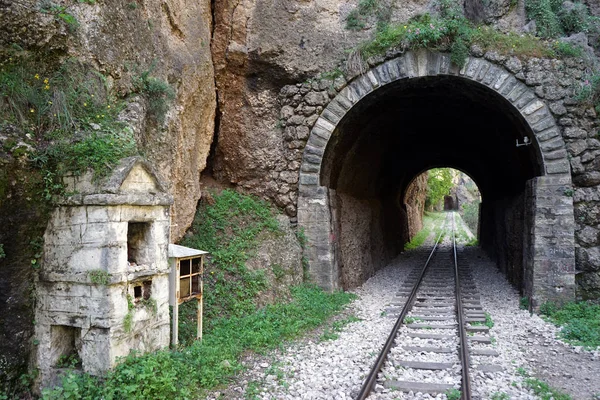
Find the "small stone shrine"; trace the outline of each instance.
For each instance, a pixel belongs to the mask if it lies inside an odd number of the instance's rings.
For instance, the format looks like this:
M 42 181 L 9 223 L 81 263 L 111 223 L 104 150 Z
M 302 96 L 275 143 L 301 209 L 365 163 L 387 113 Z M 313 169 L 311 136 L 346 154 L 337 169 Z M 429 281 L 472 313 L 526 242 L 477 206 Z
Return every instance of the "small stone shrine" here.
M 94 375 L 103 373 L 114 366 L 119 357 L 127 356 L 132 351 L 143 353 L 169 346 L 170 337 L 169 310 L 169 276 L 168 251 L 170 223 L 169 207 L 173 200 L 165 190 L 148 164 L 135 156 L 123 160 L 110 176 L 96 182 L 90 174 L 65 178 L 66 191 L 73 194 L 62 198 L 52 215 L 45 236 L 43 261 L 36 286 L 37 294 L 35 339 L 37 350 L 34 362 L 39 371 L 39 386 L 45 387 L 56 383 L 65 367 L 73 367 Z

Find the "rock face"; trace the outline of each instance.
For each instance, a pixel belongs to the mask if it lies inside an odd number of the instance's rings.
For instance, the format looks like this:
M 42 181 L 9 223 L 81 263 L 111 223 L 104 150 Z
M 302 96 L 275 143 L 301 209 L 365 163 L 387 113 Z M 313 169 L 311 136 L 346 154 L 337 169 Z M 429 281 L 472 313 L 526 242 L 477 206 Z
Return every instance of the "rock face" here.
M 210 48 L 212 18 L 210 1 L 168 0 L 163 2 L 116 0 L 105 2 L 87 2 L 65 1 L 60 4 L 73 19 L 68 22 L 57 11 L 41 9 L 42 3 L 32 0 L 16 1 L 0 1 L 0 49 L 14 48 L 39 55 L 54 66 L 71 56 L 92 67 L 105 77 L 106 85 L 120 97 L 126 97 L 130 104 L 122 117 L 133 127 L 140 150 L 153 165 L 175 199 L 171 210 L 172 222 L 171 242 L 181 237 L 192 220 L 200 194 L 199 177 L 205 166 L 213 136 L 216 98 Z M 0 298 L 2 321 L 0 325 L 0 387 L 4 381 L 16 378 L 25 370 L 33 329 L 32 305 L 28 294 L 33 286 L 32 261 L 36 252 L 29 243 L 42 236 L 41 228 L 47 220 L 41 217 L 45 206 L 35 201 L 40 195 L 24 182 L 33 180 L 35 176 L 24 160 L 18 162 L 12 157 L 2 155 L 3 169 L 0 196 L 0 219 L 4 226 L 11 226 L 13 234 L 1 234 L 0 242 L 5 244 L 7 257 L 1 260 Z M 147 100 L 131 96 L 134 80 L 145 72 L 166 82 L 175 90 L 176 95 L 167 112 L 164 123 L 155 122 L 147 115 Z M 0 127 L 0 137 L 6 136 L 5 127 Z
M 260 245 L 256 251 L 255 255 L 246 262 L 246 266 L 251 270 L 264 270 L 268 282 L 267 289 L 259 294 L 257 302 L 259 306 L 272 303 L 285 297 L 289 296 L 289 287 L 303 282 L 302 250 L 297 238 L 289 223 L 289 219 L 282 215 L 277 215 L 280 232 L 274 233 L 264 232 L 259 238 Z
M 405 197 L 406 212 L 407 212 L 409 224 L 408 227 L 408 240 L 412 239 L 423 227 L 422 219 L 425 205 L 425 201 L 427 194 L 427 184 L 428 174 L 425 173 L 418 176 L 408 188 Z
M 211 5 L 209 1 L 131 2 L 120 0 L 108 4 L 80 2 L 65 5 L 75 22 L 68 25 L 51 11 L 44 12 L 36 1 L 0 3 L 1 46 L 6 47 L 14 43 L 27 51 L 52 53 L 54 63 L 67 56 L 74 57 L 80 61 L 94 66 L 106 79 L 107 84 L 119 95 L 125 96 L 133 91 L 133 81 L 145 72 L 164 80 L 176 90 L 176 97 L 169 110 L 164 124 L 150 122 L 143 103 L 128 109 L 128 119 L 137 135 L 138 143 L 144 154 L 156 167 L 176 198 L 173 208 L 173 238 L 179 238 L 191 222 L 200 193 L 198 183 L 200 173 L 205 167 L 214 131 L 214 118 L 216 99 L 210 49 L 210 40 L 212 25 Z

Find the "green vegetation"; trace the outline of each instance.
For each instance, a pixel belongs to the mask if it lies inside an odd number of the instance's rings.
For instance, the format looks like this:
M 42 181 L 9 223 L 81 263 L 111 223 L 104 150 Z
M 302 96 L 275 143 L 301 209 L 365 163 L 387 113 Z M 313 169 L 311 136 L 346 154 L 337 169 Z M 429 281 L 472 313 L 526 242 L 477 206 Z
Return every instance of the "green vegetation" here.
M 91 282 L 98 285 L 107 285 L 110 283 L 110 279 L 111 275 L 106 271 L 102 270 L 93 270 L 88 272 L 88 276 L 89 276 Z
M 530 378 L 525 378 L 525 385 L 530 389 L 542 400 L 572 400 L 571 396 L 563 393 L 558 390 L 551 387 L 546 383 L 536 378 Z
M 528 18 L 536 21 L 537 32 L 540 37 L 547 38 L 554 38 L 566 34 L 571 34 L 581 32 L 592 32 L 597 31 L 598 22 L 598 18 L 591 16 L 586 5 L 581 2 L 574 2 L 570 9 L 563 8 L 563 0 L 526 0 L 525 5 Z
M 151 74 L 155 66 L 153 64 L 149 69 L 143 72 L 138 76 L 134 77 L 133 82 L 135 92 L 140 93 L 148 100 L 148 115 L 156 120 L 159 124 L 163 124 L 169 105 L 175 97 L 175 93 L 172 87 L 166 82 L 158 78 L 152 76 Z
M 94 170 L 97 178 L 106 175 L 120 159 L 137 153 L 133 133 L 117 120 L 117 116 L 124 106 L 124 102 L 112 96 L 107 88 L 104 77 L 75 59 L 69 59 L 55 68 L 49 67 L 45 60 L 35 59 L 14 48 L 10 53 L 4 55 L 0 67 L 0 126 L 13 125 L 20 129 L 26 138 L 26 142 L 35 150 L 28 152 L 34 166 L 41 171 L 44 184 L 41 195 L 44 200 L 50 200 L 53 195 L 63 193 L 60 177 L 68 173 L 80 174 L 90 168 Z
M 339 320 L 333 322 L 330 328 L 327 328 L 320 337 L 320 341 L 335 340 L 339 337 L 338 333 L 342 331 L 345 326 L 351 323 L 360 321 L 361 319 L 353 315 L 349 316 L 349 317 Z
M 529 308 L 529 298 L 525 296 L 526 297 L 521 297 L 519 301 L 519 308 L 524 310 L 528 310 Z
M 406 324 L 410 324 L 422 321 L 422 319 L 417 317 L 406 316 L 403 321 L 405 325 Z
M 340 292 L 326 293 L 314 286 L 302 285 L 291 289 L 292 301 L 268 306 L 247 315 L 213 319 L 201 342 L 194 342 L 191 346 L 172 351 L 166 350 L 140 356 L 133 354 L 127 357 L 102 379 L 75 372 L 68 373 L 62 380 L 62 387 L 44 391 L 42 398 L 46 400 L 63 399 L 110 399 L 125 398 L 133 400 L 155 398 L 182 399 L 199 397 L 203 392 L 225 382 L 243 368 L 238 361 L 245 351 L 264 351 L 279 346 L 283 341 L 297 337 L 302 333 L 321 324 L 355 298 L 352 294 Z
M 478 201 L 471 203 L 466 203 L 461 205 L 462 211 L 462 218 L 466 225 L 468 226 L 472 233 L 476 235 L 478 230 L 479 216 L 479 210 L 480 204 Z
M 465 64 L 471 45 L 477 45 L 483 50 L 494 50 L 504 54 L 529 57 L 580 57 L 583 50 L 568 43 L 544 41 L 532 35 L 523 35 L 511 32 L 504 33 L 488 26 L 476 26 L 466 19 L 458 0 L 438 0 L 438 15 L 434 16 L 427 14 L 419 15 L 404 23 L 396 24 L 379 23 L 378 28 L 373 38 L 356 48 L 349 57 L 349 64 L 356 64 L 352 60 L 357 56 L 362 60 L 384 55 L 389 49 L 408 50 L 423 48 L 450 52 L 452 62 L 461 67 Z M 576 3 L 570 10 L 562 9 L 562 0 L 526 0 L 526 7 L 529 18 L 536 20 L 539 35 L 542 39 L 555 38 L 564 33 L 589 32 L 599 29 L 598 18 L 591 16 L 584 3 Z M 365 6 L 356 8 L 347 18 L 347 29 L 364 29 L 366 15 L 372 15 L 378 3 L 374 0 L 363 0 Z
M 587 76 L 582 85 L 577 91 L 575 98 L 579 102 L 590 105 L 595 107 L 596 111 L 600 113 L 600 71 L 597 71 Z
M 436 168 L 428 171 L 427 191 L 427 195 L 425 203 L 425 207 L 430 210 L 439 205 L 444 199 L 444 197 L 450 193 L 450 189 L 454 186 L 453 181 L 453 170 L 446 168 Z
M 3 247 L 4 245 L 0 243 L 0 259 L 2 259 L 6 257 L 5 250 L 4 252 L 4 247 Z
M 492 394 L 491 400 L 509 400 L 510 398 L 510 397 L 507 393 L 503 392 L 496 392 Z
M 461 397 L 461 391 L 457 389 L 453 388 L 452 389 L 448 389 L 444 394 L 445 394 L 447 399 L 450 400 L 459 400 Z
M 552 322 L 558 326 L 562 327 L 560 335 L 568 342 L 574 345 L 581 345 L 590 348 L 596 348 L 600 346 L 600 305 L 593 304 L 582 302 L 577 303 L 572 302 L 559 307 L 552 303 L 545 303 L 540 306 L 540 313 L 545 316 Z
M 371 17 L 375 17 L 379 28 L 381 28 L 389 15 L 389 10 L 381 0 L 360 0 L 360 1 L 356 8 L 351 11 L 346 18 L 346 29 L 357 31 L 364 29 L 367 25 L 368 21 Z
M 409 242 L 404 245 L 404 250 L 411 250 L 416 248 L 420 246 L 425 242 L 432 232 L 435 232 L 437 236 L 441 231 L 443 223 L 445 218 L 443 213 L 439 213 L 425 212 L 423 216 L 423 227 Z
M 217 317 L 242 316 L 255 311 L 254 300 L 259 293 L 268 288 L 264 270 L 250 271 L 246 266 L 246 262 L 255 252 L 259 244 L 259 235 L 280 233 L 278 222 L 275 216 L 275 212 L 268 203 L 254 196 L 244 195 L 231 190 L 225 190 L 218 194 L 213 194 L 209 200 L 200 203 L 190 231 L 182 241 L 182 245 L 207 251 L 210 253 L 205 265 L 205 276 L 204 280 L 205 290 L 204 300 L 205 308 L 205 318 L 207 322 Z M 185 335 L 181 334 L 181 341 L 185 343 Z
M 482 326 L 482 325 L 486 326 L 490 329 L 492 329 L 494 325 L 494 323 L 492 319 L 490 314 L 487 312 L 485 312 L 485 322 L 471 322 L 470 325 L 475 326 Z

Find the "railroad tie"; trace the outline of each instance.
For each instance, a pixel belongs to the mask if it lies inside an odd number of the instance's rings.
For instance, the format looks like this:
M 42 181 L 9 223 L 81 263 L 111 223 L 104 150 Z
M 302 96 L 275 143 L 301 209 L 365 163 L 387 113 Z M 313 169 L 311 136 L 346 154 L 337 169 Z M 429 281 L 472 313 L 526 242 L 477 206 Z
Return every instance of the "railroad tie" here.
M 424 370 L 444 370 L 449 369 L 455 364 L 451 363 L 427 362 L 413 361 L 409 361 L 401 360 L 394 363 L 405 368 L 419 369 Z
M 453 385 L 448 384 L 444 384 L 421 382 L 399 381 L 393 380 L 383 382 L 385 388 L 397 390 L 407 392 L 417 392 L 433 394 L 441 394 L 454 387 Z

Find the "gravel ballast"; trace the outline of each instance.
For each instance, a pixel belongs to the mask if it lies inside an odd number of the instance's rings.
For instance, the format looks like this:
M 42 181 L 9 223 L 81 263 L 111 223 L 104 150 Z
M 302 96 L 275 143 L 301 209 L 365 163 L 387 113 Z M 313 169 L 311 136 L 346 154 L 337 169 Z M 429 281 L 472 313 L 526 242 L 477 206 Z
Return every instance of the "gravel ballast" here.
M 421 268 L 428 254 L 420 249 L 403 253 L 387 266 L 379 271 L 359 288 L 352 290 L 358 297 L 344 313 L 354 315 L 361 320 L 344 326 L 336 340 L 321 340 L 318 332 L 309 335 L 304 339 L 288 344 L 285 349 L 273 352 L 266 356 L 249 356 L 244 362 L 248 369 L 236 379 L 235 383 L 223 390 L 211 393 L 211 399 L 329 399 L 334 400 L 351 399 L 355 397 L 395 322 L 386 311 L 395 300 L 398 288 L 414 268 Z M 573 399 L 595 399 L 600 390 L 600 352 L 590 352 L 562 343 L 557 338 L 559 329 L 537 316 L 519 308 L 519 294 L 480 249 L 473 247 L 462 248 L 460 260 L 470 266 L 475 284 L 480 293 L 482 309 L 491 315 L 494 325 L 489 334 L 494 338 L 492 344 L 475 344 L 472 348 L 496 350 L 499 356 L 473 356 L 471 365 L 492 364 L 502 366 L 503 372 L 472 371 L 472 385 L 474 398 L 483 400 L 497 398 L 520 399 L 538 399 L 526 385 L 524 373 L 529 373 L 570 394 Z M 383 388 L 379 384 L 370 399 L 446 399 L 445 393 L 434 396 L 418 393 L 405 393 Z M 430 356 L 408 352 L 399 346 L 392 351 L 415 360 L 440 361 L 450 360 L 446 355 L 440 354 Z M 411 339 L 400 346 L 427 345 L 418 339 Z M 448 383 L 453 383 L 452 371 L 448 371 Z

